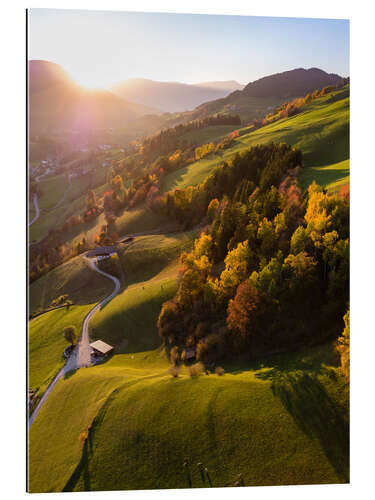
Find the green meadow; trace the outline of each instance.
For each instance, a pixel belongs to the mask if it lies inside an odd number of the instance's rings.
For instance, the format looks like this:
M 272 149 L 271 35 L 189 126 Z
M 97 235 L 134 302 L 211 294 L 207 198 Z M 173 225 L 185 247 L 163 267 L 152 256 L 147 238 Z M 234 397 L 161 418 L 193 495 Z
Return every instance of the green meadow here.
M 76 304 L 87 304 L 94 303 L 105 296 L 109 294 L 113 287 L 112 282 L 109 280 L 92 271 L 82 256 L 78 256 L 53 269 L 35 281 L 30 285 L 29 296 L 29 308 L 31 313 L 48 308 L 52 301 L 62 295 L 68 294 L 70 299 Z
M 242 361 L 224 364 L 225 375 L 208 374 L 191 378 L 185 366 L 177 379 L 171 376 L 167 359 L 157 335 L 156 322 L 162 303 L 174 295 L 177 284 L 177 254 L 192 245 L 192 232 L 172 235 L 153 235 L 137 238 L 122 254 L 121 263 L 129 265 L 128 282 L 116 297 L 93 317 L 89 337 L 102 339 L 115 346 L 115 355 L 106 363 L 78 371 L 58 382 L 30 430 L 30 491 L 36 492 L 164 488 L 187 488 L 190 482 L 183 464 L 188 459 L 190 479 L 193 487 L 209 486 L 208 479 L 203 483 L 197 465 L 199 461 L 207 467 L 213 486 L 232 486 L 240 472 L 246 485 L 338 483 L 348 481 L 347 404 L 347 385 L 340 375 L 331 345 L 307 349 L 301 353 L 278 355 L 255 362 Z M 68 311 L 59 309 L 31 321 L 31 379 L 34 385 L 46 383 L 60 367 L 64 342 L 61 333 L 66 323 L 80 325 L 90 306 L 74 306 Z M 46 357 L 52 361 L 45 367 Z
M 68 179 L 66 174 L 62 174 L 56 176 L 41 180 L 39 184 L 40 189 L 42 192 L 42 196 L 38 200 L 40 210 L 49 210 L 53 208 L 59 201 L 63 196 L 65 191 L 68 187 Z
M 195 185 L 203 181 L 217 165 L 230 159 L 234 154 L 257 144 L 261 144 L 286 142 L 299 149 L 303 152 L 304 164 L 301 175 L 301 183 L 303 187 L 313 180 L 329 188 L 337 183 L 341 186 L 348 181 L 349 143 L 349 102 L 348 91 L 344 88 L 317 99 L 310 104 L 300 113 L 292 117 L 286 118 L 242 135 L 236 139 L 234 145 L 226 150 L 220 155 L 213 154 L 207 157 L 169 174 L 165 179 L 163 187 L 164 191 Z M 345 161 L 345 165 L 335 167 L 333 166 Z
M 196 231 L 164 235 L 150 235 L 137 238 L 122 252 L 121 263 L 125 276 L 125 285 L 118 295 L 107 305 L 95 315 L 90 325 L 90 336 L 94 339 L 99 338 L 116 347 L 116 352 L 136 352 L 157 347 L 160 343 L 157 333 L 156 321 L 163 303 L 173 297 L 177 290 L 178 262 L 179 255 L 184 251 L 190 250 Z
M 185 368 L 178 378 L 171 378 L 163 350 L 117 355 L 105 364 L 78 371 L 68 378 L 60 380 L 30 430 L 30 491 L 36 492 L 165 488 L 189 488 L 188 473 L 193 487 L 209 486 L 208 479 L 203 483 L 197 465 L 198 461 L 207 467 L 213 487 L 233 486 L 240 472 L 246 485 L 280 485 L 348 482 L 347 409 L 345 399 L 347 388 L 331 361 L 331 346 L 325 346 L 315 350 L 265 359 L 253 365 L 246 363 L 227 367 L 223 377 L 212 374 L 191 378 Z M 189 471 L 182 465 L 189 461 Z
M 63 331 L 66 326 L 75 326 L 78 334 L 80 332 L 82 323 L 85 316 L 89 311 L 92 306 L 86 305 L 84 306 L 74 306 L 66 307 L 54 310 L 39 316 L 29 322 L 29 334 L 28 338 L 29 354 L 29 387 L 41 394 L 57 373 L 64 363 L 63 352 L 68 345 L 63 336 Z
M 38 220 L 29 228 L 29 238 L 30 242 L 37 242 L 43 239 L 48 233 L 49 229 L 59 227 L 67 218 L 84 210 L 86 197 L 88 189 L 93 187 L 97 196 L 101 196 L 104 192 L 106 186 L 105 181 L 105 173 L 104 169 L 96 168 L 91 176 L 75 177 L 71 179 L 71 186 L 69 186 L 67 176 L 64 174 L 46 179 L 40 181 L 40 186 L 43 194 L 38 198 L 38 202 L 41 212 Z

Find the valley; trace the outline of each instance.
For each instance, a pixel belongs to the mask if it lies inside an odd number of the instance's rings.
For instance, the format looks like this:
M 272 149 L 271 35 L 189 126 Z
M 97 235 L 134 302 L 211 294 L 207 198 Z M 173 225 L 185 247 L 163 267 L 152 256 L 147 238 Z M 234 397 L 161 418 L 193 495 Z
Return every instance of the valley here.
M 116 104 L 130 84 L 117 88 L 116 95 L 82 97 L 83 111 L 75 109 L 78 89 L 55 68 L 52 72 L 60 97 L 49 93 L 31 112 L 31 120 L 43 125 L 33 131 L 33 160 L 29 168 L 29 366 L 28 383 L 34 399 L 30 402 L 29 437 L 29 490 L 35 492 L 148 489 L 234 486 L 241 476 L 245 486 L 348 483 L 349 477 L 349 386 L 337 346 L 344 329 L 344 315 L 348 312 L 349 228 L 349 82 L 340 77 L 316 70 L 281 76 L 277 74 L 237 88 L 221 96 L 220 81 L 201 85 L 212 99 L 189 110 L 171 101 L 169 111 L 160 113 L 160 101 Z M 84 137 L 72 133 L 71 116 L 83 116 L 86 107 L 97 109 Z M 114 352 L 94 363 L 89 343 L 99 340 L 112 347 Z M 70 325 L 77 333 L 75 348 L 66 361 L 62 355 L 68 343 L 62 332 Z M 49 98 L 65 108 L 58 121 L 48 113 Z M 37 104 L 45 90 L 38 79 L 32 89 Z M 298 109 L 284 116 L 282 104 L 298 100 Z M 177 90 L 180 101 L 192 89 Z M 56 129 L 47 140 L 44 136 L 48 127 Z M 147 124 L 134 131 L 141 119 Z M 269 86 L 281 89 L 277 96 Z

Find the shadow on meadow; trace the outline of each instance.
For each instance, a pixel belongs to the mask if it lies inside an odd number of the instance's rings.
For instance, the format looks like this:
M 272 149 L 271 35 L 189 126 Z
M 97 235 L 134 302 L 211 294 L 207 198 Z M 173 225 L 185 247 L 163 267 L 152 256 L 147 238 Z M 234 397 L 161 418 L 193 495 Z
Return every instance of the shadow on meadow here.
M 79 463 L 72 474 L 62 491 L 65 492 L 71 492 L 74 488 L 80 478 L 82 477 L 85 491 L 91 491 L 91 484 L 88 463 L 90 455 L 92 451 L 92 439 L 90 431 L 88 437 L 85 441 L 83 445 L 81 458 Z
M 271 389 L 274 395 L 278 398 L 302 431 L 312 439 L 318 440 L 325 454 L 343 483 L 349 481 L 349 421 L 347 408 L 327 391 L 332 382 L 335 386 L 339 376 L 336 369 L 340 361 L 332 345 L 310 348 L 310 352 L 271 355 L 259 361 L 255 360 L 239 362 L 236 366 L 225 366 L 225 372 L 235 375 L 250 369 L 255 371 L 255 377 L 262 380 L 271 382 Z
M 274 395 L 279 398 L 283 405 L 303 432 L 312 439 L 317 439 L 331 464 L 343 482 L 349 482 L 349 425 L 345 409 L 335 400 L 330 396 L 325 387 L 318 378 L 316 373 L 299 370 L 293 371 L 282 371 L 275 368 L 256 374 L 259 379 L 271 381 L 271 389 Z M 336 372 L 322 368 L 321 372 L 332 379 L 336 377 Z
M 82 479 L 85 491 L 91 491 L 91 484 L 89 468 L 89 460 L 93 452 L 93 436 L 95 429 L 102 421 L 108 407 L 119 391 L 118 387 L 110 393 L 94 418 L 91 425 L 87 428 L 87 434 L 84 438 L 81 457 L 80 461 L 62 490 L 64 492 L 72 492 L 79 480 Z
M 319 176 L 324 176 L 324 180 L 325 184 L 330 184 L 341 180 L 347 177 L 349 173 L 349 169 L 347 168 L 329 170 L 327 169 L 321 170 L 320 167 L 308 167 L 304 173 L 308 183 L 312 182 Z

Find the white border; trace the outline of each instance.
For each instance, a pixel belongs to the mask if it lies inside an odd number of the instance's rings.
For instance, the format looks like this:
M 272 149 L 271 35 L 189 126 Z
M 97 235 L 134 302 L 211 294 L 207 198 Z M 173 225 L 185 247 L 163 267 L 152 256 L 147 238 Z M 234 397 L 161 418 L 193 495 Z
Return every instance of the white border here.
M 374 231 L 373 227 L 375 166 L 373 149 L 374 97 L 373 26 L 374 16 L 370 9 L 371 2 L 360 0 L 356 2 L 316 0 L 312 2 L 270 0 L 256 4 L 243 0 L 233 3 L 221 0 L 173 0 L 104 1 L 86 0 L 35 1 L 31 5 L 22 0 L 15 0 L 2 6 L 0 37 L 2 50 L 1 63 L 1 158 L 1 259 L 1 335 L 11 346 L 9 353 L 1 357 L 1 449 L 1 464 L 2 480 L 0 488 L 5 498 L 19 498 L 25 496 L 25 407 L 24 400 L 25 378 L 25 119 L 25 9 L 29 7 L 195 13 L 304 17 L 350 18 L 351 22 L 351 195 L 352 211 L 351 234 L 351 307 L 352 333 L 351 436 L 352 456 L 350 485 L 299 487 L 275 487 L 202 490 L 175 490 L 99 493 L 76 493 L 74 498 L 97 498 L 99 494 L 106 498 L 125 496 L 130 499 L 143 498 L 224 498 L 234 494 L 239 498 L 253 497 L 259 499 L 277 498 L 282 499 L 330 497 L 352 498 L 357 495 L 368 499 L 374 491 L 373 479 L 374 459 L 374 376 L 372 368 L 374 361 L 374 305 Z

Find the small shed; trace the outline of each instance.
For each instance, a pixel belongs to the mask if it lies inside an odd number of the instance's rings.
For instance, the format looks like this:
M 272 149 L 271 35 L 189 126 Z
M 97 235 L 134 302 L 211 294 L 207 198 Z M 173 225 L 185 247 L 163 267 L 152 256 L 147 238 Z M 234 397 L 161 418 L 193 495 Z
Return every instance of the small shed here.
M 92 250 L 87 251 L 87 257 L 91 257 L 90 258 L 94 257 L 110 255 L 116 252 L 116 247 L 114 246 L 105 246 L 101 247 L 96 247 Z
M 185 360 L 187 361 L 195 359 L 196 354 L 195 349 L 196 348 L 187 348 L 185 352 Z
M 96 357 L 100 357 L 108 355 L 114 350 L 114 347 L 108 344 L 101 340 L 98 340 L 90 344 L 90 346 L 92 350 L 92 354 Z

